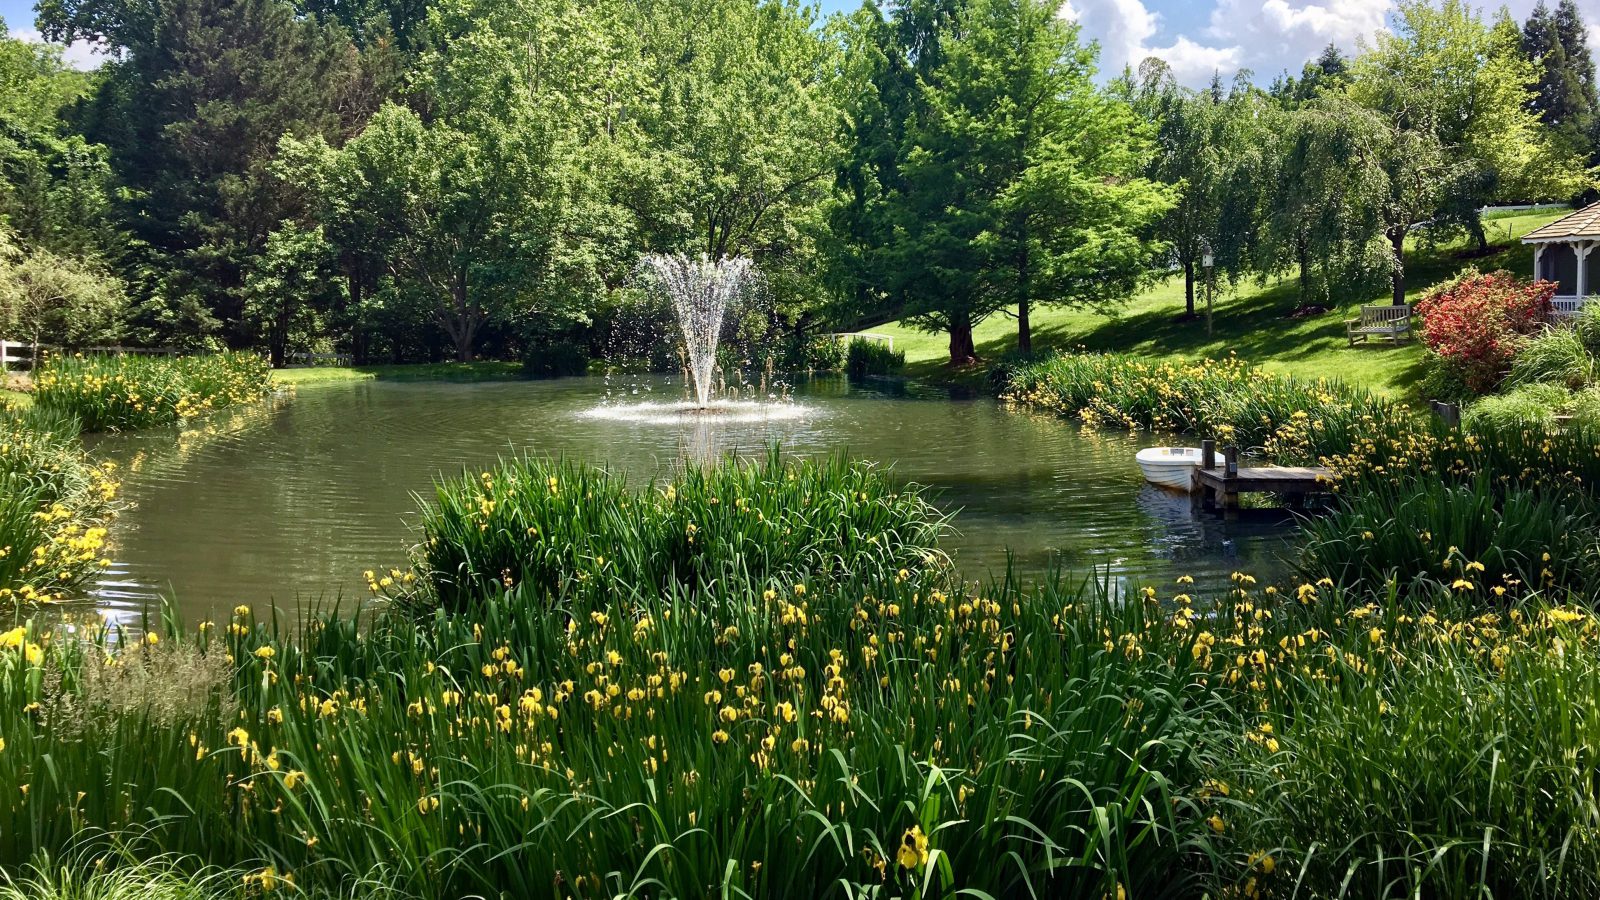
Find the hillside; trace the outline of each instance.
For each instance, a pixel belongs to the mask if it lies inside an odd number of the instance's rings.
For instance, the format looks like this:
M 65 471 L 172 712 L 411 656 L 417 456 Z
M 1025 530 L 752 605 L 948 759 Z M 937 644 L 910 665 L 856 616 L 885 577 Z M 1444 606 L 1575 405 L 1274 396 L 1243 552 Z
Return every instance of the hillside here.
M 1207 334 L 1205 320 L 1179 321 L 1184 302 L 1182 280 L 1173 276 L 1121 305 L 1103 310 L 1047 308 L 1033 312 L 1035 351 L 1073 348 L 1130 352 L 1155 358 L 1238 355 L 1250 362 L 1307 377 L 1332 376 L 1388 394 L 1406 394 L 1420 376 L 1424 349 L 1415 340 L 1395 348 L 1381 342 L 1349 347 L 1344 322 L 1361 303 L 1387 303 L 1387 295 L 1351 299 L 1344 307 L 1318 316 L 1296 319 L 1286 317 L 1296 304 L 1293 280 L 1243 284 L 1230 294 L 1219 287 L 1214 313 L 1214 334 Z M 1532 272 L 1532 249 L 1517 242 L 1522 235 L 1562 216 L 1566 211 L 1545 211 L 1497 218 L 1487 222 L 1494 249 L 1488 256 L 1469 258 L 1460 242 L 1435 249 L 1418 248 L 1409 253 L 1408 297 L 1414 301 L 1433 285 L 1474 264 L 1484 270 L 1504 268 L 1525 277 Z M 909 375 L 934 380 L 948 380 L 946 335 L 921 332 L 896 322 L 869 330 L 894 336 L 895 346 L 906 351 Z M 975 330 L 979 355 L 988 360 L 998 359 L 1015 347 L 1015 316 L 992 315 Z

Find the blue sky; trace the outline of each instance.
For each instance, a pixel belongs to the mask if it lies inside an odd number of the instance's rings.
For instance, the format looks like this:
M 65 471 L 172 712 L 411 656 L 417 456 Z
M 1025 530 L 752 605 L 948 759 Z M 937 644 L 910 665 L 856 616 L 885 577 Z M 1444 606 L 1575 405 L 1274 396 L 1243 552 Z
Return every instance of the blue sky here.
M 1394 0 L 1063 0 L 1062 13 L 1080 22 L 1084 36 L 1101 43 L 1102 69 L 1113 72 L 1153 54 L 1167 60 L 1184 82 L 1197 85 L 1205 83 L 1218 70 L 1227 78 L 1240 68 L 1249 68 L 1263 83 L 1285 69 L 1295 71 L 1331 41 L 1350 52 L 1356 49 L 1358 42 L 1386 25 Z M 0 13 L 14 34 L 34 38 L 32 0 L 0 0 Z M 1600 0 L 1578 0 L 1592 31 L 1600 21 Z M 818 0 L 824 12 L 855 8 L 861 0 Z M 1518 20 L 1524 19 L 1536 0 L 1509 0 L 1509 7 Z M 93 62 L 83 48 L 74 48 L 68 55 L 75 60 Z M 1498 9 L 1499 0 L 1489 0 L 1489 10 Z

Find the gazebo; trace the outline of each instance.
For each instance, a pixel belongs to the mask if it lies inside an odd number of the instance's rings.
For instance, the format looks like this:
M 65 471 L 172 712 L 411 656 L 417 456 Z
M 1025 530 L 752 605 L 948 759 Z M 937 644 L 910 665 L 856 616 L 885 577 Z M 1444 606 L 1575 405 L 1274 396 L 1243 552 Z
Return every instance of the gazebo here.
M 1553 315 L 1557 318 L 1569 318 L 1575 315 L 1584 303 L 1600 291 L 1600 253 L 1593 252 L 1600 248 L 1600 201 L 1529 233 L 1523 239 L 1523 243 L 1534 245 L 1534 277 L 1559 284 L 1553 301 Z

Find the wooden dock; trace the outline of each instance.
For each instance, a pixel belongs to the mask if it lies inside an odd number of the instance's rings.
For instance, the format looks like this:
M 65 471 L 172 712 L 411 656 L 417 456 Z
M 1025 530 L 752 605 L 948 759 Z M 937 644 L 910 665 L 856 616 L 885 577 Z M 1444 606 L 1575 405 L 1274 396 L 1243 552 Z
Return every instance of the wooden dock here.
M 1202 441 L 1202 463 L 1196 472 L 1197 482 L 1195 496 L 1197 501 L 1226 511 L 1238 509 L 1240 493 L 1266 492 L 1284 495 L 1290 506 L 1301 506 L 1306 495 L 1328 493 L 1332 491 L 1332 472 L 1327 467 L 1240 467 L 1238 463 L 1238 447 L 1229 446 L 1219 458 L 1213 441 Z

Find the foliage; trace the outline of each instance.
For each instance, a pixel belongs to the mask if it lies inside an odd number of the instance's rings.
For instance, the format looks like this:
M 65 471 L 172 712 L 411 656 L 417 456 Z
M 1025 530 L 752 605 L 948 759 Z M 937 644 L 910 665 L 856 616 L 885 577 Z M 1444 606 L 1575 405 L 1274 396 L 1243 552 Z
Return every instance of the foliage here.
M 1433 287 L 1416 304 L 1422 338 L 1429 348 L 1460 371 L 1468 386 L 1481 394 L 1493 389 L 1508 372 L 1511 362 L 1530 336 L 1544 326 L 1557 285 L 1549 282 L 1526 283 L 1507 272 L 1481 274 L 1470 268 L 1452 280 Z
M 43 343 L 76 348 L 98 341 L 112 339 L 121 331 L 125 300 L 121 283 L 89 259 L 61 256 L 39 247 L 26 253 L 13 244 L 11 234 L 0 225 L 0 335 L 36 344 Z
M 1117 354 L 1065 354 L 1016 366 L 1002 392 L 1005 401 L 1080 419 L 1084 425 L 1188 433 L 1259 452 L 1283 464 L 1312 463 L 1327 455 L 1347 453 L 1376 422 L 1403 422 L 1410 418 L 1398 405 L 1334 382 L 1309 382 L 1269 373 L 1233 359 L 1154 364 Z
M 1043 303 L 1094 304 L 1122 297 L 1147 276 L 1165 249 L 1143 232 L 1169 205 L 1165 190 L 1139 176 L 1149 151 L 1146 136 L 1129 107 L 1092 85 L 1095 50 L 1078 42 L 1078 28 L 1048 3 L 974 0 L 945 16 L 911 3 L 896 9 L 894 26 L 864 8 L 846 39 L 860 47 L 860 87 L 849 111 L 859 151 L 844 160 L 839 178 L 849 191 L 833 211 L 839 275 L 856 317 L 873 319 L 890 310 L 929 330 L 949 332 L 951 364 L 973 361 L 971 327 L 1004 306 L 1017 309 L 1019 350 L 1031 349 L 1030 308 Z M 902 41 L 924 29 L 938 53 L 921 52 Z
M 1583 337 L 1577 327 L 1554 327 L 1534 336 L 1523 345 L 1512 360 L 1507 382 L 1515 386 L 1537 382 L 1563 386 L 1576 391 L 1596 381 L 1596 360 L 1585 345 Z
M 200 416 L 224 407 L 262 399 L 271 389 L 270 371 L 265 360 L 249 353 L 228 353 L 195 357 L 101 356 L 58 356 L 49 360 L 35 376 L 35 403 L 37 408 L 75 417 L 88 432 L 131 429 L 167 424 Z
M 899 374 L 904 369 L 905 361 L 904 351 L 894 351 L 889 344 L 867 338 L 855 337 L 849 341 L 846 351 L 845 369 L 851 378 L 860 378 L 871 376 L 890 376 Z
M 1504 594 L 1522 585 L 1581 590 L 1600 573 L 1600 559 L 1595 552 L 1598 521 L 1587 505 L 1576 505 L 1572 499 L 1528 489 L 1497 490 L 1487 475 L 1460 484 L 1432 479 L 1404 479 L 1394 482 L 1369 482 L 1341 497 L 1337 510 L 1325 516 L 1309 517 L 1301 526 L 1306 539 L 1301 564 L 1309 582 L 1328 577 L 1341 586 L 1384 593 L 1391 584 L 1406 596 L 1415 590 L 1430 591 L 1429 579 L 1458 579 L 1459 589 Z
M 1263 848 L 1275 864 L 1255 873 L 1260 887 L 1292 883 L 1311 896 L 1586 896 L 1596 892 L 1600 837 L 1589 811 L 1594 789 L 1584 767 L 1568 762 L 1589 753 L 1600 723 L 1589 697 L 1600 685 L 1597 620 L 1584 606 L 1559 604 L 1559 596 L 1487 610 L 1462 601 L 1463 592 L 1439 586 L 1424 607 L 1379 595 L 1365 602 L 1347 596 L 1343 604 L 1308 598 L 1276 614 L 1290 619 L 1277 627 L 1293 634 L 1288 650 L 1275 650 L 1268 665 L 1279 683 L 1233 744 L 1238 750 L 1215 775 L 1241 803 L 1235 839 L 1240 848 Z M 1317 650 L 1340 660 L 1328 668 L 1297 669 L 1319 638 L 1330 644 Z
M 1516 387 L 1505 393 L 1483 397 L 1470 404 L 1463 414 L 1463 424 L 1470 429 L 1489 428 L 1504 430 L 1529 427 L 1544 430 L 1552 428 L 1556 422 L 1555 415 L 1565 411 L 1571 400 L 1571 394 L 1561 385 L 1539 382 L 1531 382 Z
M 108 525 L 116 509 L 117 484 L 112 466 L 93 463 L 78 443 L 77 422 L 38 406 L 22 410 L 10 408 L 0 399 L 0 608 L 67 599 L 102 567 Z
M 686 475 L 667 493 L 632 495 L 639 505 L 693 504 L 701 534 L 781 535 L 764 510 L 793 510 L 794 544 L 822 547 L 838 527 L 801 505 L 803 484 L 826 510 L 850 509 L 869 566 L 700 583 L 637 584 L 605 572 L 628 548 L 600 545 L 557 562 L 560 583 L 600 578 L 605 588 L 566 593 L 564 606 L 529 613 L 532 582 L 509 591 L 491 580 L 468 614 L 321 616 L 292 633 L 239 611 L 224 627 L 113 642 L 102 633 L 70 641 L 30 623 L 0 655 L 0 809 L 19 827 L 0 832 L 0 859 L 10 863 L 110 832 L 148 852 L 193 853 L 198 864 L 256 859 L 303 885 L 334 885 L 382 866 L 395 886 L 423 898 L 505 891 L 528 897 L 653 892 L 680 897 L 735 889 L 752 896 L 981 892 L 1094 897 L 1198 888 L 1215 862 L 1202 804 L 1183 792 L 1200 781 L 1196 728 L 1219 703 L 1196 677 L 1203 664 L 1187 651 L 1190 627 L 1152 602 L 1123 603 L 1055 581 L 1025 593 L 1015 578 L 969 594 L 937 555 L 893 568 L 885 509 L 900 505 L 873 475 L 841 464 Z M 119 671 L 192 665 L 176 704 L 153 710 L 113 679 L 80 677 L 110 655 Z M 568 467 L 534 487 L 552 497 L 580 497 L 605 476 Z M 235 676 L 216 682 L 209 658 L 232 659 Z M 521 530 L 506 535 L 528 551 L 544 541 Z M 84 789 L 69 818 L 52 811 Z M 752 490 L 710 496 L 711 484 Z M 628 537 L 620 522 L 601 537 Z
M 1530 104 L 1547 126 L 1553 128 L 1571 147 L 1582 148 L 1591 146 L 1600 100 L 1596 93 L 1595 70 L 1587 39 L 1587 28 L 1574 0 L 1561 0 L 1554 12 L 1541 0 L 1534 7 L 1522 29 L 1520 41 L 1521 52 L 1535 65 L 1537 80 Z
M 434 503 L 423 513 L 419 566 L 431 588 L 429 595 L 455 610 L 485 596 L 509 591 L 513 602 L 539 608 L 581 602 L 578 598 L 638 590 L 669 593 L 678 585 L 692 596 L 711 588 L 758 590 L 760 585 L 806 577 L 818 582 L 876 572 L 882 578 L 931 554 L 942 526 L 916 490 L 896 491 L 875 468 L 836 459 L 824 464 L 790 467 L 771 455 L 763 462 L 692 470 L 664 488 L 635 495 L 619 477 L 584 467 L 521 459 L 438 486 Z

